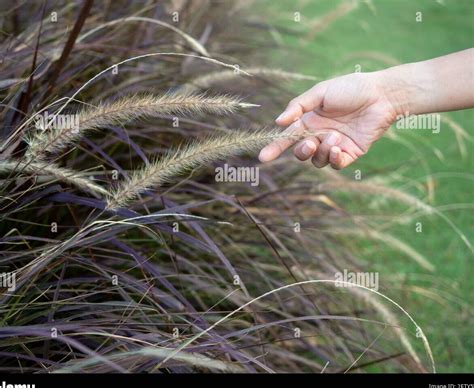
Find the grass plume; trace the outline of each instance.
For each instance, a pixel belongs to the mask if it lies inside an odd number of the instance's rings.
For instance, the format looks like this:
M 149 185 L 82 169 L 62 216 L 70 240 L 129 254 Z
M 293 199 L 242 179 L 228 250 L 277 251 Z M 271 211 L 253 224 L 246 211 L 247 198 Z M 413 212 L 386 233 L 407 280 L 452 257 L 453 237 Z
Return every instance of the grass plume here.
M 10 160 L 0 162 L 0 174 L 28 174 L 36 177 L 43 175 L 55 178 L 59 181 L 73 186 L 81 190 L 100 197 L 109 194 L 107 190 L 96 184 L 89 179 L 81 176 L 75 171 L 65 168 L 59 167 L 52 163 L 40 161 Z
M 270 142 L 279 138 L 289 138 L 295 136 L 301 139 L 305 134 L 289 134 L 277 129 L 264 129 L 257 131 L 242 131 L 232 132 L 223 136 L 210 137 L 201 141 L 195 141 L 171 151 L 166 155 L 141 169 L 133 172 L 129 178 L 112 191 L 107 201 L 107 208 L 112 209 L 124 206 L 144 191 L 170 182 L 173 178 L 193 169 L 214 161 L 227 158 L 236 155 L 255 151 Z
M 84 109 L 78 116 L 76 127 L 66 126 L 56 128 L 47 128 L 37 132 L 27 140 L 29 146 L 25 156 L 29 159 L 45 159 L 47 155 L 59 153 L 80 139 L 87 131 L 100 129 L 109 125 L 127 122 L 144 117 L 157 117 L 170 114 L 202 114 L 206 113 L 217 114 L 230 114 L 241 108 L 255 107 L 256 105 L 241 102 L 240 98 L 226 95 L 210 96 L 203 94 L 179 93 L 167 93 L 160 96 L 148 95 L 135 95 L 122 98 L 110 103 L 101 103 L 98 107 Z
M 187 92 L 192 92 L 201 89 L 207 89 L 216 84 L 234 81 L 236 79 L 247 76 L 247 73 L 253 76 L 266 79 L 287 80 L 306 81 L 304 80 L 317 81 L 317 77 L 298 73 L 285 71 L 280 69 L 267 68 L 263 67 L 253 67 L 251 68 L 246 68 L 245 71 L 230 70 L 229 69 L 211 72 L 200 76 L 193 79 L 183 86 L 183 89 Z

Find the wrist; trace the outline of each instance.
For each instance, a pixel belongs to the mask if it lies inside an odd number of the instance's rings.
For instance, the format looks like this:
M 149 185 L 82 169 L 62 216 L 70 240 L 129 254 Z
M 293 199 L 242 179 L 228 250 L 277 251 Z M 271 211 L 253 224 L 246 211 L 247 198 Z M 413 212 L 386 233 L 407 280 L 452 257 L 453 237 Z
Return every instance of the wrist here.
M 383 94 L 392 106 L 396 116 L 403 115 L 428 113 L 433 105 L 432 101 L 435 96 L 435 91 L 433 88 L 433 75 L 429 65 L 425 62 L 411 63 L 393 67 L 379 71 L 373 73 L 377 84 Z

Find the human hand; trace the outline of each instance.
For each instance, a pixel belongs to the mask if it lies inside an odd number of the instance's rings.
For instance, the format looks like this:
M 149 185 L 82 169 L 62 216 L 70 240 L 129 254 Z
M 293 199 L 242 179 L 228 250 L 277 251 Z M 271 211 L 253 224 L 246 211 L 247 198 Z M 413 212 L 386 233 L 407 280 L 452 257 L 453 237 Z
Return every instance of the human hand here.
M 284 112 L 277 118 L 276 123 L 281 126 L 288 126 L 285 132 L 295 134 L 314 131 L 315 135 L 299 141 L 294 150 L 294 154 L 298 159 L 303 161 L 311 158 L 314 165 L 319 168 L 324 167 L 329 163 L 335 169 L 345 168 L 368 151 L 372 144 L 379 139 L 395 120 L 397 116 L 395 105 L 384 88 L 382 80 L 378 72 L 372 73 L 354 73 L 319 83 L 290 102 Z M 292 138 L 283 138 L 273 142 L 261 150 L 259 158 L 263 163 L 276 159 L 287 149 L 297 142 Z

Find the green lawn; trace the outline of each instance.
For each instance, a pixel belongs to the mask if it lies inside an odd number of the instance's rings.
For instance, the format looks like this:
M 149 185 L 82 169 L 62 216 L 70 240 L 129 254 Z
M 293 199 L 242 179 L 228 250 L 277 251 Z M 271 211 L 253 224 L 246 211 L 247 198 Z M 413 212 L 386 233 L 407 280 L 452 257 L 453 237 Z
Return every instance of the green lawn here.
M 338 18 L 308 42 L 300 37 L 275 33 L 276 39 L 285 45 L 274 58 L 275 66 L 325 78 L 354 71 L 356 65 L 360 65 L 363 71 L 370 71 L 389 66 L 381 60 L 350 56 L 357 52 L 376 52 L 403 62 L 418 61 L 474 46 L 474 3 L 470 0 L 421 1 L 399 0 L 361 2 L 356 9 Z M 374 249 L 373 245 L 365 246 L 365 257 L 374 271 L 380 269 L 381 288 L 384 274 L 408 274 L 405 285 L 422 287 L 451 294 L 445 299 L 436 301 L 428 295 L 391 289 L 390 295 L 399 300 L 411 312 L 430 340 L 439 372 L 474 371 L 474 343 L 473 332 L 474 322 L 471 306 L 474 300 L 474 282 L 473 255 L 447 222 L 437 216 L 421 217 L 417 220 L 423 223 L 423 233 L 416 233 L 414 223 L 392 227 L 389 231 L 425 255 L 437 268 L 432 277 L 417 265 L 394 251 Z M 474 191 L 474 160 L 472 143 L 467 143 L 467 156 L 462 159 L 452 130 L 442 122 L 440 134 L 433 134 L 428 129 L 399 132 L 404 140 L 413 146 L 412 150 L 386 138 L 377 143 L 368 155 L 344 172 L 350 176 L 358 168 L 366 178 L 376 174 L 389 176 L 400 175 L 403 179 L 391 184 L 416 193 L 413 182 L 426 184 L 426 176 L 431 175 L 435 183 L 433 206 L 451 205 L 443 213 L 474 243 L 473 195 Z M 266 10 L 271 12 L 271 18 L 276 25 L 305 30 L 317 18 L 336 8 L 340 1 L 266 1 Z M 474 110 L 446 114 L 473 136 Z M 295 11 L 301 14 L 301 23 L 295 22 Z M 416 12 L 421 12 L 422 22 L 416 22 Z

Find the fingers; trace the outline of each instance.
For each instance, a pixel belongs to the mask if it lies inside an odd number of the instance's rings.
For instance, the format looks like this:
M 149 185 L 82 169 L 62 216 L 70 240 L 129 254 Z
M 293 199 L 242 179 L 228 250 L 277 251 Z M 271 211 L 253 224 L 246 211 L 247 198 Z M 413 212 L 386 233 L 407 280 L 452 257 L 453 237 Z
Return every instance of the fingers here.
M 348 154 L 348 153 L 341 151 L 341 149 L 337 146 L 333 146 L 330 150 L 329 161 L 331 165 L 331 167 L 337 170 L 345 168 L 355 161 L 355 158 Z
M 273 160 L 277 158 L 287 149 L 297 142 L 297 138 L 282 138 L 272 142 L 261 150 L 259 156 L 259 160 L 262 162 L 268 162 Z M 297 120 L 284 131 L 282 132 L 285 134 L 293 134 L 297 135 L 302 133 L 305 128 L 301 120 Z
M 306 139 L 302 141 L 295 147 L 294 152 L 295 155 L 299 160 L 304 161 L 308 159 L 316 152 L 318 147 L 320 143 L 319 139 L 315 137 L 311 137 Z
M 285 126 L 289 125 L 293 122 L 301 117 L 305 113 L 312 111 L 316 108 L 320 106 L 323 100 L 324 92 L 323 88 L 320 83 L 299 96 L 290 101 L 284 112 L 276 119 L 276 123 L 281 126 Z
M 299 160 L 304 161 L 312 157 L 312 162 L 317 168 L 321 168 L 330 164 L 332 168 L 339 170 L 347 167 L 357 159 L 357 154 L 342 151 L 341 147 L 347 148 L 347 141 L 340 133 L 333 131 L 326 135 L 322 141 L 317 137 L 309 137 L 298 143 L 294 150 L 294 154 Z M 259 159 L 263 162 L 271 161 L 279 157 L 282 153 L 296 142 L 294 139 L 280 139 L 267 146 L 260 152 Z M 300 134 L 305 128 L 299 120 L 283 132 L 287 133 Z
M 341 140 L 341 134 L 335 131 L 332 131 L 327 135 L 321 143 L 316 153 L 312 158 L 312 162 L 316 167 L 321 168 L 326 166 L 329 162 L 329 157 L 331 148 L 339 144 Z

